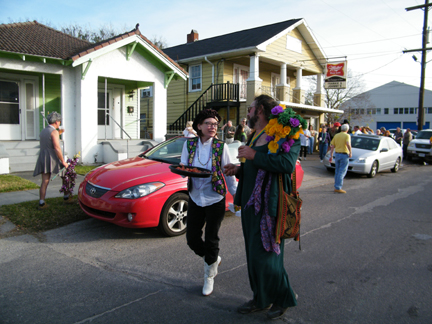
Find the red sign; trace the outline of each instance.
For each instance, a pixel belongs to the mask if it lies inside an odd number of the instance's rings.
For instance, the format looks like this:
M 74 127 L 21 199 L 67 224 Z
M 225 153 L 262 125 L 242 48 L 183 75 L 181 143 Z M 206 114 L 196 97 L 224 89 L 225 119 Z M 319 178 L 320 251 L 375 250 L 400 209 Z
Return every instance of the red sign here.
M 327 68 L 326 77 L 339 76 L 344 77 L 345 75 L 345 62 L 340 62 L 342 63 L 330 64 L 332 63 L 327 63 Z

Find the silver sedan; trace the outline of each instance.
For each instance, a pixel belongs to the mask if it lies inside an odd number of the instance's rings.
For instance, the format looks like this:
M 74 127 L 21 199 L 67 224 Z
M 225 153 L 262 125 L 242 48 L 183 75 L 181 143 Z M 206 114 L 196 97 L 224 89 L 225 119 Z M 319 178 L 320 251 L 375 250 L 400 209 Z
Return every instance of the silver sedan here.
M 400 166 L 402 159 L 402 148 L 392 139 L 393 138 L 375 135 L 353 135 L 351 138 L 352 152 L 352 156 L 349 160 L 349 164 L 348 171 L 351 172 L 363 174 L 367 174 L 368 177 L 373 178 L 378 172 L 390 169 L 393 172 L 397 172 Z M 326 168 L 331 172 L 335 167 L 333 155 L 332 163 L 329 162 L 330 150 L 326 155 L 323 162 Z

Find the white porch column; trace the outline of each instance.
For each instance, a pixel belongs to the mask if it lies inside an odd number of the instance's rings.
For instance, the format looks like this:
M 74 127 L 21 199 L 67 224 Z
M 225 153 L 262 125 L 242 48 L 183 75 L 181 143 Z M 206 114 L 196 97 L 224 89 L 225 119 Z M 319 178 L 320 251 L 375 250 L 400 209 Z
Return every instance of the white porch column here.
M 164 80 L 163 74 L 159 81 L 154 82 L 153 103 L 153 140 L 160 142 L 165 141 L 165 135 L 167 131 L 167 89 L 164 88 Z
M 287 65 L 286 63 L 282 63 L 280 69 L 280 84 L 278 85 L 284 86 L 288 86 L 287 81 Z
M 298 67 L 300 68 L 297 68 L 296 77 L 296 88 L 294 89 L 301 89 L 302 83 L 302 68 Z
M 290 99 L 289 93 L 290 91 L 289 84 L 287 84 L 287 65 L 286 63 L 282 63 L 280 67 L 280 84 L 276 85 L 276 94 L 277 98 L 281 101 L 289 101 Z
M 324 107 L 325 105 L 324 98 L 325 94 L 323 90 L 323 74 L 317 74 L 317 84 L 316 91 L 314 95 L 314 105 Z M 323 116 L 322 118 L 320 116 L 320 121 L 321 123 L 321 118 L 323 121 Z
M 292 102 L 297 103 L 303 104 L 305 103 L 304 90 L 302 90 L 302 69 L 300 66 L 298 69 L 297 67 L 296 78 L 296 88 L 293 89 L 293 95 Z
M 250 56 L 250 60 L 249 77 L 246 81 L 261 81 L 263 80 L 259 78 L 259 56 L 256 54 Z
M 321 74 L 317 74 L 317 83 L 316 90 L 315 94 L 320 94 L 324 92 L 322 90 L 323 86 L 323 75 Z

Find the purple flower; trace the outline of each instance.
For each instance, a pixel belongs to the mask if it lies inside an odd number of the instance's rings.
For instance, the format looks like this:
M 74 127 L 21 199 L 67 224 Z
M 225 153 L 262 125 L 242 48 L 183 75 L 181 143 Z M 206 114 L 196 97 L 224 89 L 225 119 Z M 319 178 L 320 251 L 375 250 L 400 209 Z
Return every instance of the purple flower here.
M 293 127 L 298 127 L 300 125 L 300 121 L 298 119 L 294 118 L 290 118 L 290 125 Z
M 283 151 L 287 153 L 289 152 L 292 145 L 289 144 L 289 141 L 285 141 L 282 145 L 281 147 Z
M 295 142 L 294 139 L 290 139 L 287 141 L 290 147 L 294 145 Z
M 274 107 L 271 111 L 271 112 L 273 115 L 277 115 L 283 112 L 284 110 L 281 106 L 278 106 Z
M 214 155 L 217 156 L 218 156 L 218 153 L 216 151 Z
M 220 143 L 217 143 L 216 146 L 217 147 L 219 148 L 220 147 Z
M 213 173 L 214 172 L 216 171 L 216 167 L 214 165 L 212 168 Z
M 266 139 L 267 142 L 273 141 L 275 138 L 274 136 L 267 136 Z

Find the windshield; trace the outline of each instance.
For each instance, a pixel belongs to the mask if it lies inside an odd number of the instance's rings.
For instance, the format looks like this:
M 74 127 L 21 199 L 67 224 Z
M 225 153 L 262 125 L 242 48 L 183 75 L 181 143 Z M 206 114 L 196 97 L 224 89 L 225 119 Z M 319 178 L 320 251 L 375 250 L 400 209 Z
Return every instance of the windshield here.
M 379 139 L 362 137 L 358 136 L 352 136 L 351 141 L 352 148 L 364 149 L 365 150 L 376 151 L 378 148 L 380 141 Z
M 184 143 L 187 138 L 174 138 L 174 139 L 164 142 L 158 145 L 147 152 L 143 157 L 150 159 L 168 163 L 173 164 L 180 164 L 181 155 Z
M 419 131 L 416 137 L 416 139 L 430 139 L 432 136 L 432 131 Z

